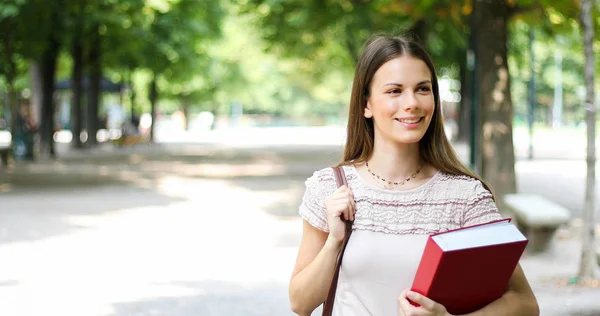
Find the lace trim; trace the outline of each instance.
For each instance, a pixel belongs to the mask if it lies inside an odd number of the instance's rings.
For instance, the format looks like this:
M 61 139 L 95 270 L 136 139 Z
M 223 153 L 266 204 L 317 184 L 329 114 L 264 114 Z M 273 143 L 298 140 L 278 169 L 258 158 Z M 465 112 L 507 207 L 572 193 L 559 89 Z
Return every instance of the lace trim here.
M 480 223 L 501 218 L 490 194 L 483 186 L 480 181 L 467 176 L 456 176 L 440 172 L 428 182 L 417 188 L 405 191 L 393 191 L 380 189 L 372 187 L 362 180 L 353 166 L 344 166 L 348 184 L 355 194 L 357 211 L 354 225 L 354 229 L 395 234 L 428 234 L 446 231 L 470 224 Z M 315 172 L 306 182 L 307 189 L 298 213 L 312 225 L 324 231 L 328 231 L 325 207 L 325 199 L 336 190 L 335 179 L 331 167 Z

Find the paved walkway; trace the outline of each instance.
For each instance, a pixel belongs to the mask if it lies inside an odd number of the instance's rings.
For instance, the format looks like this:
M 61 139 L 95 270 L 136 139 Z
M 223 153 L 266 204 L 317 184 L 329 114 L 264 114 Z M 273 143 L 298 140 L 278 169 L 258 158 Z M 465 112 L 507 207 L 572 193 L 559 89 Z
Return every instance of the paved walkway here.
M 305 179 L 316 169 L 331 165 L 339 158 L 339 146 L 277 146 L 261 148 L 179 144 L 117 150 L 102 148 L 93 153 L 64 153 L 62 160 L 20 166 L 8 172 L 0 171 L 0 315 L 238 315 L 291 315 L 287 301 L 287 284 L 301 235 L 301 221 L 296 215 Z M 539 299 L 543 316 L 564 315 L 600 315 L 600 289 L 563 286 L 561 281 L 576 274 L 579 254 L 579 244 L 574 226 L 560 232 L 553 250 L 543 255 L 523 257 L 522 263 Z M 569 160 L 554 161 L 519 161 L 517 167 L 520 192 L 541 192 L 576 211 L 583 201 L 577 194 L 582 189 L 582 162 Z

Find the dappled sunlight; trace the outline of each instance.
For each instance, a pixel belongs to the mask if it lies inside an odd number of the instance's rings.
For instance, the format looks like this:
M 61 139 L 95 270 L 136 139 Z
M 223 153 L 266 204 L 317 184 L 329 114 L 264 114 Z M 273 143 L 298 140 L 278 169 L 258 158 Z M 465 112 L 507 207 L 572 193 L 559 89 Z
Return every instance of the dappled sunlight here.
M 498 137 L 502 135 L 504 135 L 510 132 L 511 131 L 508 126 L 504 123 L 500 121 L 489 121 L 485 123 L 484 122 L 482 129 L 484 140 L 488 140 L 492 138 L 493 137 Z
M 231 290 L 246 296 L 258 291 L 285 293 L 300 236 L 302 224 L 300 218 L 282 221 L 265 211 L 276 205 L 291 207 L 301 193 L 297 186 L 267 184 L 267 189 L 252 185 L 246 187 L 246 177 L 254 174 L 267 177 L 284 173 L 283 167 L 253 167 L 254 171 L 245 173 L 243 169 L 219 169 L 217 164 L 207 166 L 221 171 L 212 173 L 213 178 L 191 176 L 182 166 L 168 175 L 161 174 L 149 180 L 134 170 L 122 175 L 131 178 L 133 184 L 146 179 L 146 185 L 160 195 L 178 199 L 168 205 L 147 205 L 142 197 L 136 199 L 139 204 L 102 213 L 70 213 L 59 215 L 61 223 L 78 229 L 55 235 L 0 245 L 0 301 L 10 300 L 12 304 L 0 305 L 0 314 L 9 315 L 18 310 L 19 315 L 59 314 L 64 315 L 120 315 L 127 306 L 133 311 L 136 305 L 173 300 L 178 301 L 203 302 L 202 297 L 213 300 L 215 295 L 233 295 Z M 112 200 L 127 199 L 128 189 L 110 192 Z M 221 294 L 215 291 L 214 284 L 226 284 L 226 290 Z M 162 168 L 159 163 L 155 165 L 146 170 L 146 162 L 141 172 Z M 36 302 L 35 306 L 25 308 L 28 301 Z
M 345 138 L 345 128 L 336 126 L 310 127 L 288 127 L 244 128 L 232 128 L 212 130 L 211 131 L 187 132 L 182 131 L 178 133 L 167 131 L 163 133 L 158 133 L 156 138 L 159 143 L 187 143 L 194 142 L 253 148 L 272 145 L 293 145 L 297 146 L 306 145 L 343 145 Z
M 204 163 L 200 162 L 196 164 L 182 163 L 174 162 L 170 163 L 158 162 L 148 162 L 141 169 L 146 172 L 158 172 L 165 175 L 180 175 L 190 177 L 224 178 L 246 176 L 264 176 L 275 175 L 284 173 L 285 169 L 280 165 L 275 165 L 268 163 L 253 163 L 233 165 L 222 163 L 217 164 L 213 163 Z
M 494 86 L 494 90 L 492 92 L 492 96 L 493 104 L 492 108 L 494 111 L 503 110 L 507 110 L 505 103 L 505 100 L 508 100 L 508 92 L 509 94 L 508 86 L 509 76 L 507 67 L 499 67 L 496 74 L 497 76 L 497 80 Z M 498 59 L 502 60 L 502 58 L 496 55 L 496 62 Z
M 0 184 L 0 193 L 6 193 L 11 191 L 12 189 L 12 185 L 7 183 L 3 183 L 5 184 Z
M 16 314 L 36 316 L 41 314 L 78 315 L 127 315 L 139 312 L 176 315 L 199 314 L 207 310 L 217 310 L 234 315 L 245 315 L 241 306 L 263 302 L 260 311 L 274 310 L 284 316 L 289 310 L 286 291 L 302 235 L 302 220 L 297 213 L 304 190 L 304 182 L 315 170 L 331 165 L 339 156 L 338 146 L 224 147 L 186 144 L 143 149 L 116 156 L 74 159 L 64 162 L 38 165 L 25 173 L 48 178 L 35 187 L 15 185 L 19 193 L 2 196 L 0 260 L 0 301 L 11 302 L 0 306 L 0 315 Z M 568 207 L 577 211 L 579 206 L 584 161 L 518 161 L 516 166 L 520 192 L 539 192 L 557 197 L 559 193 L 573 198 Z M 568 275 L 574 263 L 557 250 L 545 257 L 533 256 L 525 258 L 523 265 L 537 287 L 547 286 L 539 280 L 552 275 Z M 95 172 L 118 180 L 76 186 Z M 562 232 L 559 247 L 569 247 L 575 239 Z M 70 182 L 67 188 L 56 187 L 53 181 Z M 57 178 L 54 170 L 64 169 L 67 174 Z M 560 267 L 545 262 L 555 258 Z
M 287 287 L 302 237 L 303 221 L 298 211 L 306 192 L 306 180 L 323 169 L 342 163 L 348 134 L 348 120 L 363 119 L 360 106 L 373 92 L 368 85 L 381 62 L 409 49 L 430 66 L 432 86 L 421 91 L 434 94 L 445 134 L 465 165 L 482 175 L 499 197 L 506 192 L 539 194 L 570 209 L 574 219 L 583 215 L 586 186 L 586 107 L 592 103 L 593 48 L 600 48 L 599 36 L 593 37 L 593 0 L 569 1 L 454 1 L 148 0 L 104 1 L 0 0 L 0 261 L 0 316 L 132 316 L 136 315 L 279 316 L 290 314 Z M 545 314 L 564 315 L 594 304 L 600 312 L 600 300 L 570 301 L 577 294 L 542 282 L 546 276 L 572 273 L 580 247 L 575 234 L 587 226 L 577 222 L 558 234 L 558 247 L 545 256 L 526 256 L 524 264 Z M 420 113 L 407 104 L 396 104 L 401 111 Z M 385 96 L 403 96 L 403 90 L 388 89 Z M 600 157 L 600 137 L 595 149 Z

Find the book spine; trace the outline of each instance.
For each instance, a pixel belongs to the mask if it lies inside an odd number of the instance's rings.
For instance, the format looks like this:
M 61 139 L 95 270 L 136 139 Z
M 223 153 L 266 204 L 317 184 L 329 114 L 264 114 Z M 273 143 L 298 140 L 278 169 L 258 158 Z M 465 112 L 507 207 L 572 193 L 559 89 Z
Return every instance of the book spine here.
M 419 293 L 423 295 L 428 296 L 431 286 L 442 257 L 443 253 L 441 249 L 433 240 L 431 236 L 430 236 L 427 241 L 422 257 L 415 276 L 411 290 Z

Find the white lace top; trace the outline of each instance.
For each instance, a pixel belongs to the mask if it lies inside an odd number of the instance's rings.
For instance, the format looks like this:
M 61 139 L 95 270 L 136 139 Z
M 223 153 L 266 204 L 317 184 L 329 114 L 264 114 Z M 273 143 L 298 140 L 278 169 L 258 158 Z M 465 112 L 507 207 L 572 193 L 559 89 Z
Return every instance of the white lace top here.
M 485 189 L 480 181 L 467 176 L 459 176 L 438 172 L 426 183 L 414 189 L 403 191 L 394 191 L 377 188 L 364 181 L 353 166 L 344 166 L 348 185 L 353 191 L 356 204 L 356 212 L 352 235 L 345 252 L 339 279 L 334 308 L 334 315 L 349 316 L 357 315 L 390 316 L 398 316 L 397 299 L 403 290 L 411 287 L 428 235 L 434 233 L 485 222 L 501 218 L 490 193 Z M 337 189 L 332 168 L 327 168 L 315 172 L 306 182 L 306 189 L 299 211 L 301 217 L 320 230 L 328 231 L 325 200 Z

